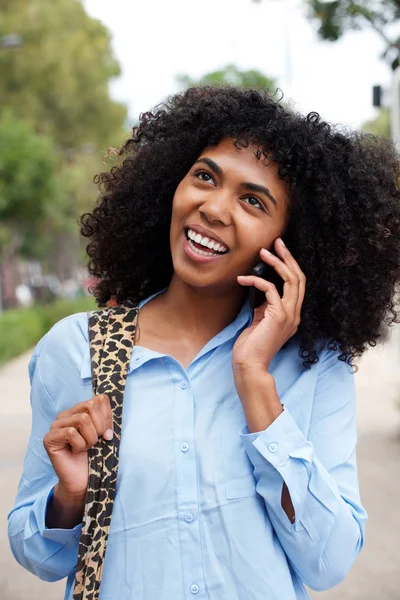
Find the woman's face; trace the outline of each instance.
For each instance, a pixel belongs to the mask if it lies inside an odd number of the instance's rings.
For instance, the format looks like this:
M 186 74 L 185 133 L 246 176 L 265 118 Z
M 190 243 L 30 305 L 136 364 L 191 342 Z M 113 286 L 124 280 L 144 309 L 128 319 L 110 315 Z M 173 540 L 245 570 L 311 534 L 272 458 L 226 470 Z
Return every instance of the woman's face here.
M 283 235 L 286 227 L 288 194 L 285 184 L 278 176 L 278 167 L 274 162 L 267 166 L 253 154 L 256 147 L 236 148 L 232 140 L 226 139 L 216 146 L 205 149 L 178 186 L 174 195 L 170 233 L 170 243 L 175 276 L 193 287 L 209 288 L 222 293 L 238 287 L 236 276 L 247 274 L 260 259 L 259 251 L 262 247 L 271 248 L 275 239 Z M 219 247 L 212 247 L 211 240 L 221 243 Z

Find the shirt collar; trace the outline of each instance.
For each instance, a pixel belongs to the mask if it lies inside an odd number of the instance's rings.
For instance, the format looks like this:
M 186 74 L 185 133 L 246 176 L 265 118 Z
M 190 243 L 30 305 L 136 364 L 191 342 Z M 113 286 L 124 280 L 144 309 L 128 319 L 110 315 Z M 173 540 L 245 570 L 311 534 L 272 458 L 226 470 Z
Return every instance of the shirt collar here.
M 203 349 L 198 358 L 204 353 L 210 351 L 213 347 L 218 346 L 233 337 L 247 326 L 251 324 L 253 317 L 253 311 L 250 306 L 248 298 L 246 298 L 239 313 L 236 318 L 209 342 Z M 154 356 L 160 356 L 157 352 L 146 350 L 146 359 L 143 355 L 133 351 L 131 357 L 128 372 L 129 373 L 142 364 L 146 360 Z M 86 345 L 81 367 L 80 375 L 82 379 L 91 377 L 91 372 L 90 349 L 89 344 Z M 152 299 L 169 288 L 164 288 L 139 302 L 139 309 Z

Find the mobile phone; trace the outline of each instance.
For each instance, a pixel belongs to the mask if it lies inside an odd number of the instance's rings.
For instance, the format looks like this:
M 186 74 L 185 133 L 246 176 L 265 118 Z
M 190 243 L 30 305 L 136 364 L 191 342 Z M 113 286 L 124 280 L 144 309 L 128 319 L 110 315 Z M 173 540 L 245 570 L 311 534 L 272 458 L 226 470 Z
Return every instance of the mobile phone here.
M 269 281 L 275 284 L 277 290 L 281 297 L 283 293 L 283 281 L 272 267 L 263 261 L 261 259 L 253 268 L 250 273 L 251 274 Z M 265 302 L 265 293 L 252 286 L 249 291 L 249 302 L 252 309 L 256 308 Z M 277 257 L 276 251 L 272 248 L 270 251 Z

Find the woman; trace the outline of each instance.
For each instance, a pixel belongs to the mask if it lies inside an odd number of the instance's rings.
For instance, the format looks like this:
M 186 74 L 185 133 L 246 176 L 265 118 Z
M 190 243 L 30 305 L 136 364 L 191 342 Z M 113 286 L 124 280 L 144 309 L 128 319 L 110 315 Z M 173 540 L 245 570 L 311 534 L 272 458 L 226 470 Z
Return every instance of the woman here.
M 88 239 L 89 271 L 100 280 L 94 292 L 99 306 L 139 302 L 138 338 L 134 346 L 126 384 L 117 490 L 100 594 L 100 599 L 187 599 L 193 596 L 211 600 L 290 600 L 308 598 L 305 585 L 320 591 L 336 585 L 345 577 L 362 547 L 367 516 L 360 502 L 356 463 L 356 410 L 352 364 L 366 349 L 384 337 L 395 318 L 395 290 L 400 278 L 400 243 L 399 162 L 391 143 L 367 135 L 337 131 L 312 113 L 305 117 L 291 112 L 267 94 L 254 91 L 203 88 L 186 91 L 145 115 L 121 151 L 123 162 L 97 178 L 103 192 L 94 211 L 81 217 L 82 233 Z M 102 436 L 108 440 L 113 434 L 108 396 L 92 397 L 87 314 L 79 313 L 58 322 L 37 345 L 30 364 L 33 425 L 17 499 L 9 518 L 9 537 L 16 560 L 47 582 L 68 577 L 65 599 L 71 598 L 87 479 L 87 450 Z M 270 268 L 267 279 L 248 274 L 260 259 Z M 257 308 L 253 312 L 248 295 L 249 288 L 258 289 Z

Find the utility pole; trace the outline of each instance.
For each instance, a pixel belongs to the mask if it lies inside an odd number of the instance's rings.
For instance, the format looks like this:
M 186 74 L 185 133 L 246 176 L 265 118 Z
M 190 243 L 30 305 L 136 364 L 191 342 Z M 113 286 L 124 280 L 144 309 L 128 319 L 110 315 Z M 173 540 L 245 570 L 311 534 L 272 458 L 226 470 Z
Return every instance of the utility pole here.
M 392 72 L 392 84 L 387 87 L 384 87 L 380 85 L 374 85 L 372 91 L 372 103 L 375 108 L 384 108 L 390 111 L 391 135 L 392 140 L 399 152 L 400 152 L 400 67 Z
M 398 151 L 400 152 L 400 67 L 396 67 L 398 68 L 393 72 L 393 84 L 392 88 L 391 109 L 391 129 L 392 139 Z

